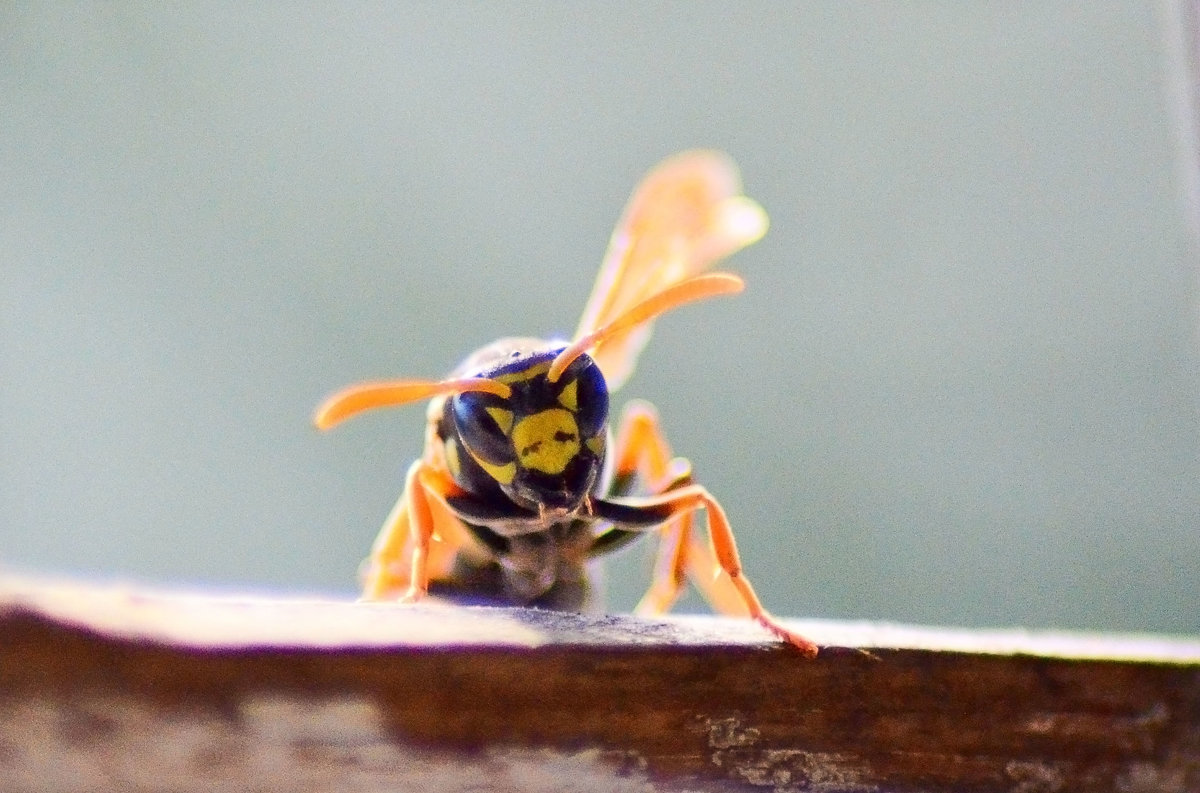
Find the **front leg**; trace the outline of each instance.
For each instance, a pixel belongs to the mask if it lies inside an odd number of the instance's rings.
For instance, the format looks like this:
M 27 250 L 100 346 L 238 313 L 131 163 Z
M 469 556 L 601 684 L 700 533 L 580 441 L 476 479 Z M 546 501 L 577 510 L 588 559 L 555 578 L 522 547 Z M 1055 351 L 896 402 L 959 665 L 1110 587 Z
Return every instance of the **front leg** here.
M 445 499 L 458 494 L 458 489 L 450 477 L 428 461 L 420 460 L 411 465 L 406 476 L 404 490 L 382 527 L 364 564 L 362 599 L 368 601 L 399 599 L 406 602 L 418 600 L 427 593 L 430 577 L 439 578 L 449 575 L 456 556 L 469 541 L 464 527 L 446 506 Z
M 657 518 L 660 526 L 668 526 L 670 522 L 703 508 L 707 515 L 710 542 L 716 561 L 718 574 L 724 573 L 736 593 L 746 614 L 775 635 L 797 648 L 808 657 L 816 657 L 819 647 L 806 638 L 787 629 L 765 610 L 743 572 L 733 534 L 723 509 L 707 490 L 698 485 L 690 484 L 657 496 L 600 500 L 594 502 L 595 514 L 602 519 L 618 523 L 620 518 L 629 516 L 636 511 L 642 511 L 647 521 Z M 624 525 L 637 525 L 631 521 Z
M 670 610 L 680 596 L 689 577 L 711 607 L 719 613 L 737 616 L 749 615 L 742 598 L 727 577 L 722 576 L 710 546 L 697 539 L 694 530 L 694 510 L 669 519 L 660 529 L 654 571 L 650 586 L 635 608 L 636 613 L 644 615 L 662 614 Z M 673 457 L 653 405 L 636 399 L 627 405 L 621 417 L 614 449 L 615 484 L 611 495 L 623 497 L 642 494 L 657 495 L 693 483 L 690 463 L 685 458 Z M 615 528 L 597 538 L 596 553 L 606 553 L 637 537 L 637 531 Z
M 619 497 L 595 502 L 596 515 L 618 525 L 610 533 L 624 534 L 639 527 L 632 511 L 641 511 L 645 519 L 658 518 L 660 538 L 654 577 L 638 608 L 638 613 L 660 613 L 670 608 L 677 599 L 690 572 L 692 580 L 717 611 L 750 617 L 809 656 L 816 656 L 817 645 L 783 627 L 764 609 L 742 569 L 734 537 L 723 509 L 707 490 L 691 482 L 690 464 L 680 458 L 673 458 L 652 406 L 636 401 L 627 408 L 622 418 L 615 450 L 615 475 L 625 493 L 634 480 L 644 481 L 651 495 L 642 499 Z M 704 544 L 694 539 L 693 524 L 696 511 L 702 507 L 707 514 L 710 543 Z M 603 543 L 608 535 L 601 535 L 596 542 Z

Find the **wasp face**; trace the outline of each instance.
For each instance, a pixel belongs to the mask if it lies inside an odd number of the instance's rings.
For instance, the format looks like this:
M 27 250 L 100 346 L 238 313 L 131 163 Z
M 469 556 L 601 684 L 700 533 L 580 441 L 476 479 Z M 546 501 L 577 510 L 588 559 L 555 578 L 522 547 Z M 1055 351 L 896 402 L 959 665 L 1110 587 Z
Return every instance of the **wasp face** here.
M 578 511 L 599 478 L 604 459 L 609 395 L 602 373 L 589 356 L 583 355 L 571 364 L 554 383 L 546 375 L 557 349 L 526 356 L 517 356 L 482 374 L 511 386 L 512 395 L 506 399 L 486 393 L 468 392 L 452 396 L 449 408 L 457 434 L 470 458 L 515 504 L 533 511 L 567 516 Z

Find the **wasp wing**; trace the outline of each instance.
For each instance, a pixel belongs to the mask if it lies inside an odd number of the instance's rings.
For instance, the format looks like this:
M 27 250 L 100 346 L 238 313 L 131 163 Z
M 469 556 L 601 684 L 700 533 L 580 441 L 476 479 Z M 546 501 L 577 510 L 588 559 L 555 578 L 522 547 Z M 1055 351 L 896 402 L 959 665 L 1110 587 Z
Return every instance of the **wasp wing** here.
M 742 194 L 738 170 L 728 155 L 712 150 L 693 150 L 670 157 L 652 170 L 634 191 L 615 230 L 574 339 L 578 340 L 609 323 L 632 307 L 679 282 L 712 267 L 717 261 L 758 240 L 767 230 L 767 215 L 757 203 Z M 620 387 L 634 370 L 637 357 L 651 334 L 652 321 L 607 337 L 589 353 L 604 373 L 610 392 Z

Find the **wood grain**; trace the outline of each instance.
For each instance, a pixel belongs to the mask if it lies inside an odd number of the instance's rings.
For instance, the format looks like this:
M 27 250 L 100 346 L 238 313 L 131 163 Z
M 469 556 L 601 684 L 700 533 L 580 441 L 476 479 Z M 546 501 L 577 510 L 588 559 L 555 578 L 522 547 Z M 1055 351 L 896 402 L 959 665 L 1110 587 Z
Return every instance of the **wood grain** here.
M 1200 640 L 959 631 L 813 621 L 790 623 L 828 647 L 808 662 L 742 621 L 701 617 L 655 621 L 507 609 L 372 605 L 311 598 L 219 596 L 0 577 L 0 791 L 201 790 L 802 791 L 1200 791 Z

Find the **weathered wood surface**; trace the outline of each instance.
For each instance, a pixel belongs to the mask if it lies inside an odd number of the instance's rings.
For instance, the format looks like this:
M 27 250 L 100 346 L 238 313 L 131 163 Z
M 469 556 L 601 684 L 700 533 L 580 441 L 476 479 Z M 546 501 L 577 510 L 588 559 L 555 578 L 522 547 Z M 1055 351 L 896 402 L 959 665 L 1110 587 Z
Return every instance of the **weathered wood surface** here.
M 196 595 L 8 578 L 0 578 L 0 791 L 430 791 L 1094 791 L 1187 793 L 1200 790 L 1200 640 L 949 631 L 815 621 L 792 624 L 829 648 L 809 662 L 740 621 L 700 618 L 649 621 L 626 617 L 595 618 L 513 609 L 370 605 L 312 599 Z

